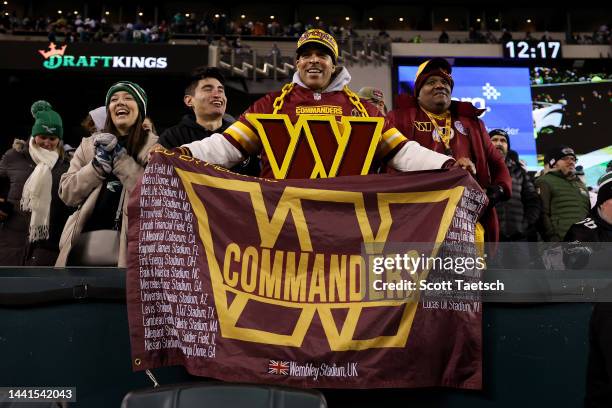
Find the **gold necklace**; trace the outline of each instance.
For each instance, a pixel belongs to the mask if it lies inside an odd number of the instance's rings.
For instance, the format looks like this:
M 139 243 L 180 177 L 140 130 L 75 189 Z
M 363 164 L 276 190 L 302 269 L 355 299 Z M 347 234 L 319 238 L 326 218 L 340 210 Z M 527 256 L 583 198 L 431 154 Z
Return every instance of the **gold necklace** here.
M 355 107 L 362 117 L 369 117 L 368 112 L 360 101 L 360 99 L 348 86 L 344 86 L 343 91 L 348 97 L 350 101 Z M 277 114 L 282 108 L 284 103 L 284 98 L 291 92 L 294 87 L 295 83 L 288 83 L 283 86 L 281 95 L 276 98 L 273 104 L 273 114 Z
M 427 111 L 426 109 L 422 108 L 425 113 L 431 118 L 432 117 L 439 120 L 443 120 L 447 118 L 448 114 L 450 113 L 448 110 L 441 114 L 436 114 L 432 112 Z
M 441 141 L 444 145 L 446 154 L 452 155 L 452 150 L 450 147 L 450 141 L 452 129 L 451 126 L 451 115 L 449 111 L 447 111 L 440 115 L 432 113 L 421 107 L 433 125 Z M 445 124 L 441 127 L 437 122 L 437 120 L 444 120 Z

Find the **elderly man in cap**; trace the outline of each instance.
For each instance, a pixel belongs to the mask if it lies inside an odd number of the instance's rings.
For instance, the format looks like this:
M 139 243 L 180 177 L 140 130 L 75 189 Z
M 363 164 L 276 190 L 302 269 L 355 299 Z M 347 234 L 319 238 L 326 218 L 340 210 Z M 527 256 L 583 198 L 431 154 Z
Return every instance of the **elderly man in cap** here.
M 261 176 L 272 178 L 305 178 L 334 176 L 313 168 L 312 155 L 297 153 L 287 166 L 281 166 L 285 161 L 283 156 L 291 147 L 291 129 L 303 114 L 310 119 L 320 118 L 319 126 L 312 134 L 318 154 L 325 155 L 328 150 L 336 148 L 329 141 L 329 127 L 334 127 L 330 120 L 338 123 L 340 128 L 347 117 L 377 118 L 383 126 L 374 144 L 375 152 L 367 171 L 375 172 L 381 162 L 400 171 L 435 169 L 456 165 L 452 157 L 424 148 L 414 141 L 409 141 L 382 116 L 375 106 L 367 102 L 362 103 L 357 95 L 348 87 L 351 77 L 346 68 L 337 65 L 338 47 L 334 38 L 321 29 L 312 29 L 305 32 L 298 40 L 296 52 L 296 70 L 292 82 L 285 85 L 280 92 L 268 94 L 251 105 L 234 124 L 221 133 L 214 134 L 203 140 L 180 146 L 181 153 L 228 168 L 240 162 L 249 155 L 261 154 Z M 348 154 L 342 162 L 352 162 L 352 170 L 338 175 L 363 174 L 363 163 L 365 155 Z M 293 146 L 297 149 L 304 146 Z
M 358 95 L 362 101 L 366 101 L 376 106 L 383 115 L 387 115 L 387 110 L 384 99 L 384 95 L 382 90 L 372 87 L 363 87 L 359 90 Z
M 399 95 L 397 108 L 389 113 L 388 117 L 396 126 L 398 130 L 410 140 L 416 141 L 424 147 L 454 157 L 461 166 L 470 170 L 489 198 L 489 205 L 481 220 L 485 233 L 486 241 L 497 242 L 499 238 L 499 228 L 495 206 L 498 202 L 508 199 L 511 194 L 511 178 L 503 158 L 492 144 L 483 123 L 478 117 L 483 111 L 466 102 L 451 101 L 451 94 L 454 84 L 451 65 L 444 58 L 435 58 L 422 63 L 417 70 L 413 95 Z
M 576 155 L 573 149 L 567 146 L 560 146 L 549 151 L 544 157 L 551 170 L 536 180 L 536 186 L 541 197 L 543 213 L 542 212 L 543 234 L 545 241 L 557 242 L 562 241 L 571 226 L 575 223 L 585 218 L 590 209 L 590 203 L 588 189 L 576 175 Z

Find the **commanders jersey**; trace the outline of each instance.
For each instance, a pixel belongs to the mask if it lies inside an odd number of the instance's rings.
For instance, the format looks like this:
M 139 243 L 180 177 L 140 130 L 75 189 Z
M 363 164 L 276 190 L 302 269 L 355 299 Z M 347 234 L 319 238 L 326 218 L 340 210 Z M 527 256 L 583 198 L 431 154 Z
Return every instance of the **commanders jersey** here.
M 348 122 L 352 129 L 336 175 L 355 175 L 360 173 L 370 146 L 374 150 L 369 172 L 376 172 L 381 161 L 389 160 L 406 142 L 406 138 L 384 118 L 374 106 L 366 102 L 362 103 L 370 117 L 378 117 L 380 137 L 370 145 L 372 132 L 376 126 L 372 123 L 360 123 L 358 118 L 363 116 L 344 90 L 320 93 L 296 84 L 282 100 L 282 106 L 277 113 L 287 115 L 288 121 L 266 118 L 256 114 L 272 114 L 274 110 L 274 103 L 281 92 L 271 93 L 258 100 L 231 126 L 224 131 L 224 136 L 245 155 L 260 154 L 262 166 L 261 177 L 279 178 L 274 173 L 269 151 L 275 155 L 273 160 L 279 168 L 288 150 L 292 157 L 288 158 L 290 164 L 287 169 L 286 178 L 309 178 L 318 161 L 308 143 L 307 133 L 311 134 L 323 167 L 329 172 L 340 144 L 337 137 L 344 132 Z M 297 140 L 293 152 L 289 149 L 292 139 Z M 308 117 L 307 121 L 298 122 L 301 116 Z M 269 143 L 269 149 L 264 148 L 263 143 Z M 330 117 L 335 119 L 336 126 L 331 122 Z M 268 140 L 262 140 L 262 136 Z

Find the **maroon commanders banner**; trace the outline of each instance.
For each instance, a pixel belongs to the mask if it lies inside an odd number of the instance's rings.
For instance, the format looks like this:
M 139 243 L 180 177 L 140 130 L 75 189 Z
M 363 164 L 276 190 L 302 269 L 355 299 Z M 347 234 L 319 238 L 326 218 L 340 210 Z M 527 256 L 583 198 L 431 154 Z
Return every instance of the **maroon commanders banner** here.
M 191 374 L 238 382 L 268 383 L 299 387 L 373 388 L 439 386 L 480 389 L 482 369 L 481 310 L 479 302 L 427 299 L 417 282 L 430 279 L 436 267 L 423 267 L 411 271 L 388 268 L 381 273 L 372 267 L 392 243 L 443 243 L 455 248 L 474 248 L 475 222 L 487 199 L 475 182 L 463 169 L 308 180 L 267 180 L 240 175 L 166 150 L 154 155 L 129 202 L 129 233 L 127 291 L 133 369 L 142 370 L 171 365 L 183 365 Z M 402 290 L 381 289 L 382 282 L 401 282 L 404 278 L 418 284 Z M 440 251 L 434 247 L 427 252 L 412 250 L 412 257 L 440 257 Z

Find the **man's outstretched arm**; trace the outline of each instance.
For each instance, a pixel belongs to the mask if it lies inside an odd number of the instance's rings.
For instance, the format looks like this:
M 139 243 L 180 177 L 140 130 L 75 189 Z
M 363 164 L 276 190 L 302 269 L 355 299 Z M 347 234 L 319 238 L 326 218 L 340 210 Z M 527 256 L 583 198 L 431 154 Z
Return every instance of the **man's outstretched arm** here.
M 243 153 L 230 142 L 227 139 L 223 134 L 216 133 L 204 139 L 180 146 L 178 149 L 182 153 L 203 161 L 225 167 L 230 168 L 243 161 L 244 159 Z
M 451 157 L 441 154 L 426 148 L 414 141 L 407 141 L 397 152 L 388 163 L 390 166 L 399 171 L 409 171 L 426 170 L 446 168 L 454 164 L 455 160 Z

